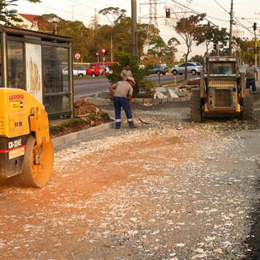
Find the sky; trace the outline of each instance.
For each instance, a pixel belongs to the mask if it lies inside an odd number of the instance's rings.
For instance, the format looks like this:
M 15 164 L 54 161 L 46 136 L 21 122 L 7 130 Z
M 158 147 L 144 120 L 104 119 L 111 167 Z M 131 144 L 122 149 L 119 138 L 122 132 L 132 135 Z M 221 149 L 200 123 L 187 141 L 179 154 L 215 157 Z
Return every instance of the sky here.
M 181 38 L 173 31 L 173 26 L 180 17 L 192 15 L 187 11 L 194 11 L 200 13 L 206 13 L 209 21 L 220 27 L 226 28 L 229 32 L 229 27 L 231 0 L 152 0 L 153 3 L 157 2 L 157 17 L 158 27 L 162 38 L 167 41 L 172 37 L 177 37 L 181 42 Z M 97 14 L 101 9 L 109 7 L 118 7 L 127 10 L 127 15 L 131 17 L 131 0 L 115 0 L 111 1 L 103 0 L 41 0 L 41 3 L 31 3 L 25 0 L 18 0 L 17 9 L 19 13 L 34 14 L 39 15 L 53 13 L 66 20 L 76 20 L 81 21 L 88 27 L 95 13 Z M 234 18 L 236 23 L 233 27 L 234 33 L 242 38 L 247 38 L 251 39 L 253 36 L 253 31 L 252 27 L 254 22 L 258 24 L 260 29 L 260 0 L 233 0 L 234 4 Z M 138 22 L 149 23 L 149 0 L 136 0 L 137 4 L 137 12 Z M 190 57 L 199 54 L 204 54 L 205 50 L 205 45 L 193 46 Z M 185 52 L 184 42 L 181 43 L 176 54 L 177 58 L 181 58 Z M 99 15 L 99 24 L 112 24 L 105 16 Z M 165 8 L 171 8 L 171 18 L 165 19 Z M 258 38 L 260 36 L 257 29 Z

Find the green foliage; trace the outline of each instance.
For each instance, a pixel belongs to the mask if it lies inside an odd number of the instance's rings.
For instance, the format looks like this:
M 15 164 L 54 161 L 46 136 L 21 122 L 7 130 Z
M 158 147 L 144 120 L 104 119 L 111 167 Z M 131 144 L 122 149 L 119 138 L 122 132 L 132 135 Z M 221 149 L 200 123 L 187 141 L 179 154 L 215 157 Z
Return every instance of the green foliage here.
M 196 55 L 192 57 L 191 57 L 190 61 L 193 62 L 198 62 L 202 64 L 204 63 L 204 57 L 201 55 Z
M 37 17 L 38 25 L 41 30 L 65 36 L 73 37 L 73 48 L 74 52 L 80 52 L 82 56 L 82 61 L 88 62 L 97 61 L 96 53 L 99 53 L 100 61 L 102 58 L 101 48 L 108 50 L 108 55 L 105 57 L 106 61 L 116 60 L 114 54 L 117 52 L 126 52 L 131 53 L 131 18 L 126 16 L 124 9 L 109 7 L 100 11 L 100 13 L 111 19 L 111 25 L 97 25 L 94 27 L 85 28 L 84 24 L 78 21 L 66 21 L 53 14 L 47 14 Z M 138 26 L 139 34 L 138 43 L 139 53 L 142 53 L 144 43 L 147 38 L 147 25 L 142 24 Z M 111 42 L 112 44 L 112 51 L 111 48 Z M 113 17 L 113 20 L 110 18 Z
M 51 125 L 49 128 L 51 134 L 54 133 L 56 133 L 62 131 L 66 128 L 72 127 L 74 126 L 78 126 L 78 125 L 83 123 L 84 121 L 80 118 L 72 118 L 74 119 L 69 119 L 69 120 L 63 123 L 56 125 Z
M 172 54 L 172 49 L 166 44 L 162 38 L 157 36 L 158 37 L 153 38 L 150 42 L 151 49 L 148 50 L 148 53 L 156 56 L 159 57 L 159 61 L 162 63 L 166 60 L 167 56 L 171 56 Z
M 206 45 L 206 50 L 208 53 L 208 48 L 210 43 L 217 43 L 219 42 L 225 45 L 227 43 L 228 37 L 227 29 L 226 28 L 222 28 L 220 29 L 217 27 L 209 23 L 207 24 L 200 25 L 196 28 L 195 39 L 197 46 L 203 43 L 207 44 Z
M 6 26 L 7 25 L 11 25 L 11 21 L 17 22 L 21 22 L 21 19 L 17 18 L 17 10 L 13 8 L 14 9 L 10 9 L 10 7 L 14 7 L 18 5 L 15 3 L 19 0 L 1 0 L 0 3 L 0 21 L 4 22 Z M 33 3 L 41 2 L 40 1 L 40 0 L 26 0 Z
M 176 24 L 175 29 L 176 31 L 181 37 L 184 41 L 186 45 L 187 48 L 185 56 L 185 61 L 186 65 L 185 70 L 185 79 L 187 79 L 187 65 L 188 57 L 191 52 L 191 47 L 197 36 L 197 30 L 199 26 L 201 21 L 205 18 L 206 14 L 199 14 L 197 15 L 192 15 L 186 18 L 181 18 Z
M 107 7 L 109 8 L 105 8 L 99 11 L 99 14 L 105 15 L 111 23 L 112 25 L 112 23 L 116 23 L 121 20 L 121 19 L 126 17 L 125 12 L 126 14 L 126 10 L 125 9 L 121 9 L 117 7 Z M 110 16 L 112 16 L 113 20 L 113 22 L 111 21 Z
M 147 93 L 149 93 L 157 86 L 156 83 L 153 82 L 145 79 L 142 80 L 138 82 L 139 88 L 143 90 Z
M 112 65 L 111 68 L 113 72 L 113 73 L 107 76 L 108 79 L 111 84 L 112 84 L 121 80 L 121 76 L 120 75 L 126 64 L 128 64 L 130 65 L 130 69 L 136 81 L 138 82 L 143 79 L 146 75 L 146 70 L 144 69 L 140 69 L 137 62 L 137 58 L 129 53 L 125 52 L 117 52 L 115 55 L 115 57 L 119 65 Z
M 125 52 L 117 52 L 115 56 L 116 56 L 116 59 L 119 63 L 119 65 L 117 64 L 111 66 L 113 73 L 107 76 L 108 79 L 111 84 L 113 84 L 121 80 L 122 80 L 120 75 L 126 64 L 130 64 L 130 69 L 138 85 L 140 90 L 141 89 L 147 91 L 148 91 L 155 87 L 155 84 L 145 79 L 145 78 L 147 74 L 147 68 L 143 69 L 139 67 L 137 62 L 137 58 L 129 53 Z

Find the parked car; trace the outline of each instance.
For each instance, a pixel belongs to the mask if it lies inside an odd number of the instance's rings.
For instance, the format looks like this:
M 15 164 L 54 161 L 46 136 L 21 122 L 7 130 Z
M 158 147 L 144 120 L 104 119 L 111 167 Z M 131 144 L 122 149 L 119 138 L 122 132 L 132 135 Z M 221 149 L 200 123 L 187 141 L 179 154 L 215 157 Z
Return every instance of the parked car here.
M 202 72 L 203 68 L 201 64 L 197 62 L 188 62 L 187 65 L 187 69 L 188 73 L 190 73 L 193 75 L 199 74 L 198 75 Z M 171 69 L 173 75 L 178 75 L 176 74 L 183 75 L 181 74 L 185 73 L 185 63 L 184 63 L 179 66 L 173 67 L 172 70 Z
M 76 76 L 81 77 L 86 76 L 87 72 L 86 69 L 87 71 L 86 67 L 80 66 L 76 66 L 78 67 L 74 67 L 73 70 L 73 76 Z M 68 75 L 68 68 L 64 68 L 63 71 L 63 75 Z
M 161 74 L 165 75 L 169 70 L 168 67 L 161 64 L 156 64 L 154 65 L 150 68 L 148 69 L 147 74 L 147 75 L 152 74 L 157 74 L 157 75 Z
M 113 73 L 112 72 L 110 68 L 109 70 L 109 66 L 115 64 L 119 64 L 116 62 L 95 62 L 97 63 L 92 63 L 91 62 L 90 67 L 87 68 L 87 76 L 95 77 L 101 75 L 105 75 Z

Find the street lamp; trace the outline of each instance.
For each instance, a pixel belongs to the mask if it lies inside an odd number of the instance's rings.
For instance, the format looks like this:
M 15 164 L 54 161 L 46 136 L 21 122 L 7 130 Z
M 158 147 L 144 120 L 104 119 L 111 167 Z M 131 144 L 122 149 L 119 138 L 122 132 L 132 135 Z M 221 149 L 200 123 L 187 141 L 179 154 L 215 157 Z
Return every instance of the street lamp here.
M 96 52 L 97 60 L 98 63 L 99 61 L 99 54 L 100 53 Z

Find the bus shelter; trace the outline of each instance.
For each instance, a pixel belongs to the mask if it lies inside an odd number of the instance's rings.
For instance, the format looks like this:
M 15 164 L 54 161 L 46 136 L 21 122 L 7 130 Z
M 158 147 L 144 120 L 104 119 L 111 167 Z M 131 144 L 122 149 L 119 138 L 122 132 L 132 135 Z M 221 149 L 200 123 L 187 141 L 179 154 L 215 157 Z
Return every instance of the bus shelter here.
M 50 118 L 61 116 L 73 117 L 73 77 L 72 70 L 73 66 L 72 49 L 72 38 L 46 33 L 15 28 L 10 27 L 0 26 L 1 41 L 0 44 L 0 87 L 9 88 L 19 88 L 31 93 L 35 97 L 45 106 Z

